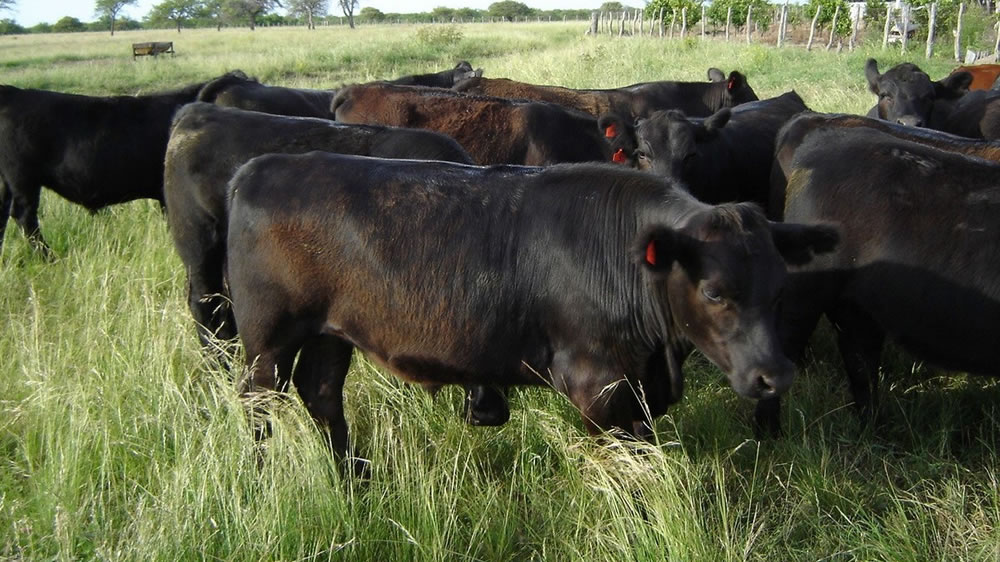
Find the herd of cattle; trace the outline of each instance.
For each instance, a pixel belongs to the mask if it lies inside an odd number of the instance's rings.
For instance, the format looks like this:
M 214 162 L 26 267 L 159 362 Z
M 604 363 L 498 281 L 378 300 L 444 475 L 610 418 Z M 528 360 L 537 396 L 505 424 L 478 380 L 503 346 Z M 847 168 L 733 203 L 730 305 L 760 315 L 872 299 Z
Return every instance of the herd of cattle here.
M 881 347 L 887 335 L 918 357 L 954 370 L 995 375 L 1000 358 L 1000 164 L 1000 90 L 970 90 L 972 74 L 961 71 L 935 82 L 913 64 L 899 64 L 883 74 L 870 59 L 864 73 L 878 101 L 867 117 L 811 112 L 795 91 L 760 101 L 742 73 L 710 69 L 707 82 L 650 82 L 615 89 L 581 90 L 487 78 L 464 61 L 451 70 L 324 91 L 266 86 L 238 71 L 181 90 L 144 96 L 92 97 L 0 85 L 0 239 L 11 215 L 39 251 L 49 252 L 36 219 L 42 185 L 91 210 L 144 197 L 161 201 L 187 274 L 189 306 L 206 349 L 214 339 L 242 338 L 250 370 L 245 391 L 282 390 L 293 380 L 311 415 L 328 430 L 335 451 L 348 447 L 341 392 L 354 347 L 395 374 L 431 389 L 444 384 L 466 385 L 465 419 L 476 425 L 502 425 L 509 417 L 505 387 L 543 383 L 564 392 L 579 409 L 590 432 L 616 428 L 639 437 L 683 392 L 682 362 L 695 347 L 726 373 L 735 391 L 758 402 L 756 421 L 762 429 L 778 430 L 779 396 L 788 388 L 818 319 L 825 314 L 834 324 L 854 400 L 864 410 L 872 408 Z

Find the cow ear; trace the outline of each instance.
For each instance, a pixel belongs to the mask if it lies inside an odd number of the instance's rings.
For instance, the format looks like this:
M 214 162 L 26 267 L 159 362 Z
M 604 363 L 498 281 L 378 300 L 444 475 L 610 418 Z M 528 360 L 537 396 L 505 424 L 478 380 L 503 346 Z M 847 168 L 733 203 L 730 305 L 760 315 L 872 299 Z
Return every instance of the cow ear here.
M 601 135 L 608 144 L 609 150 L 612 155 L 611 160 L 616 163 L 628 165 L 633 164 L 633 156 L 637 147 L 635 127 L 616 113 L 607 113 L 598 118 L 598 127 Z
M 724 108 L 719 110 L 702 122 L 706 133 L 713 136 L 723 127 L 727 124 L 731 116 L 731 110 L 728 108 Z
M 710 67 L 707 72 L 708 80 L 711 82 L 723 82 L 726 78 L 724 73 L 719 69 L 714 67 Z
M 727 82 L 727 91 L 731 93 L 739 90 L 746 86 L 746 77 L 737 71 L 732 71 L 729 75 Z
M 483 73 L 484 72 L 482 68 L 479 68 L 474 71 L 474 77 L 482 77 Z
M 674 262 L 688 263 L 695 252 L 695 241 L 691 238 L 667 227 L 657 226 L 645 231 L 637 237 L 632 252 L 634 260 L 643 269 L 657 275 L 661 275 L 671 272 Z
M 834 227 L 827 225 L 808 225 L 772 222 L 770 225 L 773 242 L 786 263 L 793 265 L 803 265 L 810 262 L 815 254 L 821 254 L 833 251 L 836 247 L 840 239 L 838 231 Z
M 968 93 L 973 77 L 970 72 L 962 71 L 950 75 L 939 81 L 933 82 L 935 93 L 935 97 L 941 99 L 956 99 Z
M 868 83 L 870 91 L 878 96 L 879 91 L 878 88 L 878 80 L 881 76 L 878 69 L 877 61 L 873 58 L 869 58 L 866 62 L 865 67 L 865 76 Z

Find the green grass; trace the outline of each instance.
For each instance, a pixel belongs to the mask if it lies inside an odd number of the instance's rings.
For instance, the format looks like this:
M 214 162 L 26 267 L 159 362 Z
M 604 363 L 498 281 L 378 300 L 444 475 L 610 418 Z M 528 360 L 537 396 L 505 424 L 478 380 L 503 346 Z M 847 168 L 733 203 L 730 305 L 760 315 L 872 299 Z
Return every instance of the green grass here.
M 1000 557 L 1000 496 L 997 445 L 1000 391 L 995 380 L 935 372 L 891 350 L 886 354 L 882 385 L 883 424 L 862 428 L 853 414 L 829 332 L 817 337 L 813 358 L 786 399 L 784 439 L 761 442 L 751 440 L 750 404 L 738 398 L 718 371 L 697 354 L 687 362 L 688 388 L 684 400 L 658 421 L 655 445 L 602 444 L 585 435 L 577 413 L 565 398 L 541 388 L 512 392 L 512 420 L 501 429 L 470 428 L 459 420 L 460 392 L 449 388 L 432 398 L 358 359 L 348 380 L 347 405 L 355 445 L 372 462 L 369 481 L 343 480 L 297 399 L 276 401 L 273 437 L 261 448 L 254 443 L 232 376 L 203 362 L 185 302 L 183 272 L 156 204 L 139 201 L 92 215 L 45 192 L 40 221 L 58 259 L 49 263 L 33 253 L 12 223 L 0 255 L 0 475 L 0 559 L 445 560 L 994 560 Z M 734 44 L 583 37 L 581 25 L 461 25 L 464 37 L 455 44 L 433 47 L 416 41 L 418 26 L 317 29 L 212 30 L 0 37 L 0 65 L 5 83 L 93 94 L 148 92 L 201 80 L 237 67 L 272 83 L 316 88 L 449 67 L 462 58 L 496 76 L 579 87 L 608 87 L 655 79 L 702 79 L 708 66 L 745 71 L 761 98 L 795 88 L 815 110 L 864 112 L 876 101 L 863 84 L 863 60 L 875 55 L 885 67 L 904 58 L 875 51 L 837 54 Z M 174 40 L 178 56 L 131 61 L 129 42 Z M 952 65 L 944 59 L 918 63 L 937 78 Z

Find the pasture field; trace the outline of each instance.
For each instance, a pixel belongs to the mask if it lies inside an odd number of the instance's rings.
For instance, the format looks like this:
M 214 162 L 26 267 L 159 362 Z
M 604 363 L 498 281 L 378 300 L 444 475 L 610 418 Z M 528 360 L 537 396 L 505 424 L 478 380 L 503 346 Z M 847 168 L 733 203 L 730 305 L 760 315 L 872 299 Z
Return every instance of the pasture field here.
M 157 205 L 144 200 L 91 214 L 46 192 L 41 207 L 42 228 L 57 257 L 50 263 L 33 253 L 12 222 L 0 258 L 0 559 L 243 560 L 1000 560 L 1000 467 L 997 455 L 999 389 L 995 380 L 935 371 L 892 350 L 886 353 L 881 385 L 882 415 L 877 426 L 863 427 L 851 409 L 830 327 L 816 337 L 812 356 L 784 402 L 784 438 L 755 442 L 750 425 L 752 405 L 734 394 L 719 371 L 696 353 L 687 362 L 688 384 L 685 399 L 657 422 L 656 443 L 644 446 L 614 441 L 604 445 L 586 436 L 577 413 L 565 398 L 543 388 L 512 391 L 512 420 L 503 428 L 472 428 L 460 421 L 460 391 L 448 388 L 433 398 L 356 359 L 346 390 L 349 421 L 359 453 L 372 461 L 370 480 L 343 479 L 297 398 L 277 402 L 273 437 L 260 447 L 255 445 L 231 376 L 204 363 L 185 303 L 184 275 Z M 703 80 L 708 66 L 742 70 L 762 98 L 795 88 L 815 110 L 864 112 L 875 102 L 863 79 L 864 60 L 874 54 L 885 67 L 905 59 L 877 51 L 839 54 L 711 42 L 582 36 L 584 24 L 460 25 L 461 38 L 412 26 L 304 29 L 202 30 L 0 37 L 0 83 L 97 95 L 149 92 L 210 78 L 237 67 L 272 84 L 319 87 L 447 68 L 464 58 L 491 76 L 579 87 L 609 87 L 656 79 Z M 130 42 L 173 39 L 178 56 L 131 61 Z M 935 79 L 953 66 L 945 60 L 914 59 Z

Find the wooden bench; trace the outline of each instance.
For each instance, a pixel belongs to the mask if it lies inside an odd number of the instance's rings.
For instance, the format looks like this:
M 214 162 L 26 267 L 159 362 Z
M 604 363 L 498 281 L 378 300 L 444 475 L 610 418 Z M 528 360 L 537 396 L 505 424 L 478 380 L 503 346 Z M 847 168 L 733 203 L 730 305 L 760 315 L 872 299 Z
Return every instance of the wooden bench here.
M 141 43 L 132 43 L 133 59 L 134 60 L 139 56 L 157 56 L 164 53 L 174 54 L 173 42 L 143 42 Z

